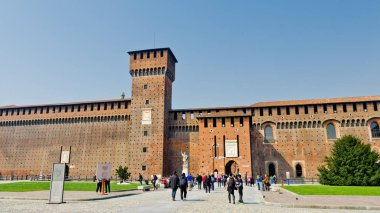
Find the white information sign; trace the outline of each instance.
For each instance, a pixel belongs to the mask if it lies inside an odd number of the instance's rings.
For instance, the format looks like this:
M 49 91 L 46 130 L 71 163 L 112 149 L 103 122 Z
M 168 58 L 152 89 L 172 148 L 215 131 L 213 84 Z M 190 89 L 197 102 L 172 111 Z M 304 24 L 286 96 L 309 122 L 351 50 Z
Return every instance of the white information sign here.
M 237 140 L 226 140 L 225 143 L 225 147 L 226 157 L 238 157 L 238 153 Z
M 142 124 L 145 125 L 150 125 L 152 123 L 151 118 L 151 109 L 143 109 L 142 112 Z
M 96 177 L 99 178 L 109 179 L 111 178 L 111 174 L 112 168 L 111 164 L 107 163 L 99 163 L 97 164 Z
M 69 163 L 70 151 L 62 151 L 61 156 L 61 163 L 67 163 L 68 164 Z

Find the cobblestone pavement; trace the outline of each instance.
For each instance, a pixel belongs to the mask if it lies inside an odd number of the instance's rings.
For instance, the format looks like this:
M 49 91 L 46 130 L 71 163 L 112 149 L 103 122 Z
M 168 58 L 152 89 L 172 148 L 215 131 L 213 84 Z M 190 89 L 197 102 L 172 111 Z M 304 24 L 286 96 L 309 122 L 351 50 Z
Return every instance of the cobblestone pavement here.
M 0 199 L 1 212 L 90 212 L 219 212 L 279 212 L 284 213 L 289 212 L 293 213 L 304 212 L 312 213 L 319 212 L 372 212 L 370 211 L 340 210 L 332 209 L 329 210 L 321 209 L 283 208 L 279 207 L 262 205 L 260 200 L 261 194 L 249 187 L 244 188 L 244 204 L 237 204 L 233 205 L 228 203 L 227 192 L 222 188 L 217 188 L 208 195 L 202 189 L 201 191 L 195 190 L 188 192 L 188 199 L 185 201 L 179 201 L 179 190 L 177 193 L 177 201 L 171 201 L 171 191 L 164 189 L 153 192 L 145 192 L 137 195 L 106 200 L 88 201 L 68 201 L 63 204 L 46 204 L 48 201 L 32 200 L 20 200 Z

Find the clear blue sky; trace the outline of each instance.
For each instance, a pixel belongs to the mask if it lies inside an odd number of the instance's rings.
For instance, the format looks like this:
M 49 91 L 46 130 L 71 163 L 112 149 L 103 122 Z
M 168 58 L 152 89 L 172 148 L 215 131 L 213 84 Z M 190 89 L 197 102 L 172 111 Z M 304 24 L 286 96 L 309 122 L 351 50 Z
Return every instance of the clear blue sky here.
M 128 72 L 129 62 L 127 51 L 154 48 L 154 33 L 156 38 L 155 47 L 170 47 L 178 59 L 175 81 L 173 85 L 173 108 L 247 105 L 258 102 L 265 101 L 380 95 L 380 0 L 348 0 L 232 1 L 163 1 L 82 1 L 31 1 L 2 0 L 0 6 L 0 105 L 21 105 L 107 99 L 118 98 L 124 90 L 129 98 L 131 91 L 131 78 Z

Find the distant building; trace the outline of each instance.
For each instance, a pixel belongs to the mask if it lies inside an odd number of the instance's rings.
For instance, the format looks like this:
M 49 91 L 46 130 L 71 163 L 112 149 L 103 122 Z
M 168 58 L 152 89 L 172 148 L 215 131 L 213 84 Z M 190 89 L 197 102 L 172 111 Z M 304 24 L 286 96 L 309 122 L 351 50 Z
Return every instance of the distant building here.
M 112 163 L 114 169 L 120 165 L 128 166 L 134 178 L 141 172 L 146 178 L 153 174 L 166 176 L 175 171 L 182 172 L 182 152 L 189 154 L 189 169 L 192 174 L 204 174 L 216 171 L 223 173 L 274 174 L 282 178 L 288 170 L 292 178 L 317 178 L 317 168 L 328 154 L 335 140 L 347 134 L 356 135 L 379 152 L 380 144 L 380 114 L 378 109 L 380 96 L 270 102 L 259 103 L 247 106 L 181 109 L 172 109 L 172 84 L 176 78 L 175 66 L 177 59 L 169 48 L 160 48 L 130 52 L 130 73 L 132 77 L 132 97 L 110 100 L 40 105 L 0 107 L 0 175 L 4 177 L 12 176 L 50 174 L 52 163 L 67 162 L 67 176 L 93 177 L 98 162 Z

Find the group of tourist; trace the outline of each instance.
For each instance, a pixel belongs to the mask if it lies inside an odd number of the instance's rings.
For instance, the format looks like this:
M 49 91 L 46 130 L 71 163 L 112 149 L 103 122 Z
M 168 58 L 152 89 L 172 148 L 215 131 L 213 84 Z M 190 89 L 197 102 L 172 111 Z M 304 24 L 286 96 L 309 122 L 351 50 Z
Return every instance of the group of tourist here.
M 257 185 L 258 189 L 259 190 L 266 191 L 270 191 L 270 186 L 273 184 L 277 184 L 277 179 L 276 175 L 268 176 L 270 175 L 265 174 L 264 176 L 257 175 L 256 180 Z
M 110 186 L 110 179 L 108 178 L 109 179 L 105 179 L 104 184 L 104 192 L 107 193 L 111 193 Z M 101 194 L 102 190 L 102 184 L 103 180 L 102 178 L 98 178 L 97 181 L 98 181 L 97 184 L 96 192 L 100 192 Z

